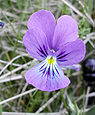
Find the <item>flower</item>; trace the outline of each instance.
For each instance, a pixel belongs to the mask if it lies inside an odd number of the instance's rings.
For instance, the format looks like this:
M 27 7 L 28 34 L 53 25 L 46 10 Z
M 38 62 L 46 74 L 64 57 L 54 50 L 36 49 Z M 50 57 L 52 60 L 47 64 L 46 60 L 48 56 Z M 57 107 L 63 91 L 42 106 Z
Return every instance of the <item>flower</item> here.
M 30 17 L 27 25 L 29 30 L 26 33 L 23 38 L 23 43 L 26 48 L 26 51 L 33 57 L 41 61 L 43 61 L 26 72 L 25 77 L 26 81 L 38 89 L 44 91 L 54 91 L 63 88 L 67 87 L 70 83 L 70 82 L 69 78 L 65 76 L 61 67 L 64 66 L 68 66 L 79 63 L 84 57 L 85 55 L 85 46 L 82 40 L 78 38 L 78 27 L 76 22 L 71 16 L 65 15 L 62 16 L 58 19 L 57 24 L 53 15 L 50 11 L 44 10 L 40 10 L 40 11 L 33 13 Z
M 3 28 L 5 24 L 5 23 L 0 20 L 0 26 Z

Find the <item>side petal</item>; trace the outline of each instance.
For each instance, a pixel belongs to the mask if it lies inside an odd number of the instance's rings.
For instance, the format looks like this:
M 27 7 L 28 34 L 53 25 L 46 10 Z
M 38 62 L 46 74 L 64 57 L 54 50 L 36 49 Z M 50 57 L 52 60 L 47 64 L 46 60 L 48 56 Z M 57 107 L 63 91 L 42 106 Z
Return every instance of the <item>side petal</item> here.
M 55 31 L 53 39 L 53 48 L 54 50 L 58 50 L 61 44 L 65 44 L 69 42 L 71 42 L 77 39 L 78 37 L 78 27 L 77 23 L 71 16 L 65 15 L 63 16 L 62 16 L 58 19 L 56 29 L 55 27 Z
M 69 43 L 68 43 L 64 46 L 60 47 L 60 50 L 57 51 L 55 55 L 56 55 L 57 59 L 59 65 L 63 66 L 67 66 L 79 63 L 81 60 L 82 62 L 83 57 L 84 58 L 86 50 L 85 47 L 85 45 L 81 39 L 77 39 L 76 41 Z
M 33 57 L 39 60 L 41 60 L 45 59 L 46 56 L 47 58 L 49 48 L 48 47 L 46 35 L 39 29 L 37 28 L 31 28 L 31 29 L 27 31 L 23 38 L 23 43 L 26 48 L 26 51 Z
M 50 91 L 48 92 L 52 91 L 59 90 L 59 89 L 67 87 L 70 83 L 70 80 L 63 74 L 63 70 L 58 66 L 57 67 L 55 70 L 51 71 L 49 67 L 44 68 L 45 64 L 44 66 L 44 62 L 41 63 L 35 66 L 26 72 L 25 77 L 25 78 L 27 82 L 35 87 L 40 90 L 45 91 Z M 52 73 L 52 77 L 51 75 Z
M 42 30 L 45 34 L 47 38 L 48 42 L 48 43 L 51 49 L 52 41 L 51 43 L 53 36 L 54 32 L 56 23 L 55 19 L 53 15 L 50 11 L 44 10 L 40 10 L 40 11 L 33 13 L 30 17 L 28 21 L 28 28 L 30 29 L 35 26 L 36 27 L 37 27 Z

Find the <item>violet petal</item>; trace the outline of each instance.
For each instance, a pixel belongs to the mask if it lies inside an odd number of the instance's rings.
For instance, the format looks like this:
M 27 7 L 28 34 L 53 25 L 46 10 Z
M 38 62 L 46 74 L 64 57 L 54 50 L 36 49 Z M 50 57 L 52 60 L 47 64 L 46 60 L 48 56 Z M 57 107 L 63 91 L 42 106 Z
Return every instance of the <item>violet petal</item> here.
M 70 79 L 69 81 L 68 77 L 65 76 L 62 69 L 57 65 L 58 66 L 51 68 L 53 67 L 45 65 L 45 62 L 44 61 L 39 64 L 35 66 L 26 72 L 25 77 L 25 78 L 27 82 L 35 87 L 40 90 L 45 91 L 52 91 L 59 90 L 59 89 L 67 87 L 70 83 Z
M 23 38 L 23 43 L 26 48 L 26 51 L 33 57 L 39 60 L 44 60 L 45 58 L 46 56 L 47 58 L 49 48 L 48 47 L 47 40 L 46 36 L 43 31 L 42 31 L 38 28 L 31 28 L 31 29 L 27 31 Z
M 63 44 L 63 45 L 69 42 L 71 42 L 77 39 L 78 37 L 78 27 L 77 23 L 71 16 L 65 15 L 63 16 L 62 16 L 58 19 L 57 24 L 55 30 L 54 36 L 53 39 L 53 48 L 54 50 L 58 50 L 61 44 Z
M 84 58 L 86 50 L 85 47 L 85 45 L 81 39 L 77 39 L 77 40 L 70 43 L 67 43 L 67 44 L 63 46 L 64 45 L 60 46 L 60 50 L 57 51 L 55 55 L 56 55 L 58 64 L 61 66 L 67 66 L 79 63 L 81 60 L 82 62 L 83 57 Z
M 28 28 L 30 29 L 34 27 L 37 27 L 42 30 L 45 34 L 47 38 L 48 44 L 51 49 L 52 45 L 51 47 L 52 43 L 52 40 L 54 33 L 56 23 L 55 18 L 51 12 L 46 10 L 40 10 L 40 11 L 33 13 L 30 17 L 28 21 Z

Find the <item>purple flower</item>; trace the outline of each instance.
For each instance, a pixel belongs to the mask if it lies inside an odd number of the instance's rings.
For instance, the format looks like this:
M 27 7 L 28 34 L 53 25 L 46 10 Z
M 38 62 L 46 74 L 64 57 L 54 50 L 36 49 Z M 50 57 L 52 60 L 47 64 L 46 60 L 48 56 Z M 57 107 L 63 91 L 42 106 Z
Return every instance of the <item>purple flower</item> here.
M 0 26 L 3 28 L 5 24 L 5 23 L 0 20 Z
M 70 83 L 70 80 L 64 75 L 63 71 L 60 66 L 68 66 L 79 63 L 84 57 L 85 55 L 85 46 L 82 40 L 78 38 L 78 27 L 76 21 L 70 16 L 66 15 L 62 16 L 58 19 L 57 24 L 53 15 L 50 11 L 44 10 L 40 10 L 40 11 L 33 13 L 30 17 L 28 21 L 28 29 L 29 29 L 26 33 L 23 38 L 23 43 L 26 48 L 26 51 L 33 57 L 43 62 L 35 66 L 26 72 L 25 77 L 26 81 L 30 84 L 43 91 L 54 91 L 63 88 L 67 87 Z

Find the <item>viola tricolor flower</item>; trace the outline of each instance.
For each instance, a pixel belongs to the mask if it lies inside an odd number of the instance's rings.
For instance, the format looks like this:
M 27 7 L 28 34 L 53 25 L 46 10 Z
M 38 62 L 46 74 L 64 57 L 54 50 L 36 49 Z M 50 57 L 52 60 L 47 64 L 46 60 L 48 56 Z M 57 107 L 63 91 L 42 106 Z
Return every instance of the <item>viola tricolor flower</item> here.
M 58 19 L 57 24 L 53 15 L 50 11 L 44 10 L 40 10 L 40 11 L 33 13 L 30 17 L 28 21 L 28 25 L 27 25 L 29 30 L 26 33 L 23 38 L 23 43 L 26 48 L 26 51 L 33 57 L 41 61 L 43 61 L 26 72 L 25 77 L 26 81 L 38 89 L 44 91 L 54 91 L 63 88 L 67 87 L 70 83 L 70 82 L 69 78 L 65 76 L 61 67 L 64 66 L 68 66 L 79 63 L 84 57 L 85 55 L 85 46 L 82 40 L 78 38 L 78 26 L 76 22 L 71 16 L 65 15 L 62 16 Z

